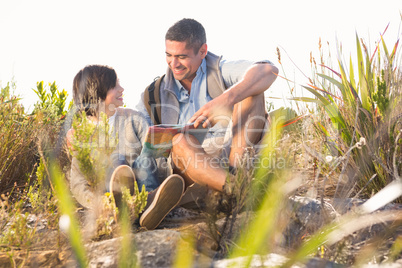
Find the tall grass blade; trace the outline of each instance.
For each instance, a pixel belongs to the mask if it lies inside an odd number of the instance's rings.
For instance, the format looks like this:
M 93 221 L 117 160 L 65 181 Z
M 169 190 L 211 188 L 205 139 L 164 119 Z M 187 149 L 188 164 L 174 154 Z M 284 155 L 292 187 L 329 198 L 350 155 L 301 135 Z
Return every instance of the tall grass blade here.
M 309 114 L 304 114 L 306 115 L 301 115 L 288 120 L 284 122 L 282 126 L 279 127 L 283 127 L 282 128 L 293 124 L 306 117 L 307 116 L 309 116 Z
M 365 213 L 369 213 L 373 212 L 389 203 L 393 201 L 399 197 L 402 196 L 402 181 L 400 180 L 394 180 L 382 189 L 371 198 L 362 205 L 361 208 Z
M 383 36 L 381 36 L 381 41 L 383 46 L 384 52 L 385 55 L 387 59 L 391 66 L 392 61 L 391 60 L 391 59 L 388 49 L 383 38 Z
M 294 97 L 292 98 L 288 98 L 288 100 L 300 101 L 319 104 L 323 103 L 319 100 L 307 97 Z
M 368 51 L 362 40 L 362 44 L 364 47 L 366 63 L 366 70 L 365 77 L 367 84 L 367 92 L 362 92 L 361 97 L 363 105 L 363 108 L 369 111 L 370 111 L 370 101 L 372 94 L 376 91 L 374 83 L 375 79 L 374 75 L 375 71 L 372 68 L 372 62 L 368 53 Z M 366 106 L 364 106 L 365 104 L 366 102 Z
M 172 267 L 175 268 L 189 267 L 193 267 L 194 259 L 194 247 L 195 241 L 194 237 L 190 236 L 188 236 L 184 239 L 180 239 L 177 246 L 176 251 L 176 256 Z
M 328 130 L 319 122 L 318 121 L 318 125 L 325 135 L 326 137 L 330 137 L 330 134 Z
M 360 86 L 361 91 L 366 91 L 367 93 L 367 84 L 365 79 L 364 78 L 364 73 L 365 73 L 363 61 L 363 55 L 361 45 L 358 36 L 356 32 L 356 40 L 357 54 L 357 58 L 358 70 Z M 365 107 L 364 104 L 363 107 Z
M 317 75 L 327 80 L 332 84 L 339 88 L 340 89 L 342 89 L 343 86 L 342 83 L 341 83 L 335 79 L 331 77 L 324 74 L 317 73 Z
M 396 44 L 394 46 L 393 51 L 392 51 L 390 56 L 391 60 L 391 64 L 392 63 L 396 55 L 396 52 L 399 44 L 399 40 L 397 40 Z
M 350 74 L 350 82 L 352 86 L 352 87 L 357 88 L 355 80 L 354 72 L 354 68 L 352 60 L 352 57 L 350 57 L 350 61 L 349 66 L 350 72 L 349 70 Z
M 390 260 L 393 261 L 397 260 L 398 256 L 402 253 L 402 236 L 399 236 L 394 243 L 391 248 Z
M 306 86 L 302 86 L 306 89 L 318 98 L 318 100 L 321 102 L 321 106 L 326 106 L 330 105 L 330 101 L 327 100 L 327 99 L 314 89 Z
M 280 212 L 285 194 L 284 187 L 284 176 L 281 174 L 277 174 L 271 181 L 268 181 L 268 187 L 262 202 L 253 221 L 249 225 L 246 230 L 240 238 L 237 244 L 238 246 L 230 253 L 229 258 L 235 258 L 241 256 L 247 256 L 245 267 L 249 266 L 252 260 L 253 254 L 261 254 L 263 250 L 265 251 L 269 251 L 269 243 L 267 243 L 275 230 L 276 226 L 276 222 Z M 260 163 L 267 159 L 272 159 L 276 143 L 281 132 L 280 130 L 284 120 L 285 120 L 285 115 L 277 115 L 272 125 L 270 130 L 263 140 L 263 144 L 266 145 L 261 152 Z M 269 172 L 269 167 L 265 167 L 263 164 L 256 168 L 254 187 L 254 192 L 256 187 L 260 187 L 266 179 Z
M 343 87 L 344 90 L 343 95 L 343 99 L 346 103 L 350 105 L 351 109 L 354 111 L 356 108 L 356 103 L 360 103 L 359 95 L 348 80 L 347 77 L 345 70 L 342 64 L 339 61 L 339 67 L 341 72 Z
M 119 218 L 121 235 L 122 239 L 120 253 L 118 257 L 118 263 L 120 268 L 125 268 L 138 267 L 137 262 L 137 258 L 135 252 L 135 248 L 133 240 L 131 235 L 132 231 L 130 218 L 129 214 L 129 210 L 126 202 L 122 202 L 123 206 L 121 207 L 120 212 Z
M 229 258 L 235 258 L 241 256 L 247 256 L 247 259 L 245 267 L 248 267 L 254 254 L 262 254 L 264 250 L 270 252 L 270 246 L 268 241 L 271 239 L 276 227 L 276 222 L 282 207 L 282 203 L 284 198 L 284 193 L 283 189 L 284 181 L 283 175 L 271 183 L 260 208 L 256 214 L 255 218 L 241 237 L 239 242 L 237 243 L 238 247 L 230 254 Z
M 65 179 L 58 167 L 55 163 L 50 163 L 50 169 L 52 178 L 54 182 L 55 190 L 56 195 L 58 199 L 58 204 L 62 214 L 66 216 L 63 217 L 68 221 L 65 226 L 69 239 L 72 249 L 76 257 L 79 267 L 87 267 L 88 264 L 86 252 L 83 241 L 80 231 L 79 224 L 75 216 L 75 206 L 71 196 L 70 197 L 69 188 L 65 181 Z

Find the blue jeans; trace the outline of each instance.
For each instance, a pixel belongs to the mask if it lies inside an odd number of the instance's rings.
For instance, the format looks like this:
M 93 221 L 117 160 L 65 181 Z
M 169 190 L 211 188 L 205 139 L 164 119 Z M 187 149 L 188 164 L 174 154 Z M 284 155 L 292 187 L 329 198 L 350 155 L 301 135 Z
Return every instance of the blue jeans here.
M 144 184 L 145 190 L 149 192 L 154 190 L 160 185 L 157 174 L 157 165 L 155 159 L 151 157 L 140 155 L 133 163 L 131 167 L 133 170 L 140 193 Z M 107 173 L 106 183 L 106 187 L 107 191 L 110 191 L 109 186 L 110 181 L 112 173 L 118 166 L 123 165 L 129 165 L 127 161 L 126 161 L 124 157 L 120 156 L 116 158 L 118 159 L 113 161 L 112 166 Z
M 149 192 L 156 189 L 160 184 L 158 179 L 157 172 L 158 168 L 155 159 L 151 157 L 145 156 L 140 155 L 133 163 L 132 167 L 135 175 L 139 190 L 140 192 L 144 184 L 146 191 L 148 191 Z

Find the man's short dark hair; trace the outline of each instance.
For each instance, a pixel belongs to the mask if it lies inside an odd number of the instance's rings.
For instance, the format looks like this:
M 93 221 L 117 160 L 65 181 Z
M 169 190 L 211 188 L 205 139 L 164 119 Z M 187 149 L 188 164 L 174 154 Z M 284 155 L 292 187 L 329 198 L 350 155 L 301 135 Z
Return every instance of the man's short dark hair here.
M 180 42 L 187 42 L 186 47 L 189 48 L 193 48 L 194 52 L 197 53 L 202 45 L 206 43 L 206 35 L 204 27 L 200 23 L 193 19 L 189 19 L 185 18 L 177 22 L 172 26 L 168 30 L 165 36 L 165 40 L 175 41 Z

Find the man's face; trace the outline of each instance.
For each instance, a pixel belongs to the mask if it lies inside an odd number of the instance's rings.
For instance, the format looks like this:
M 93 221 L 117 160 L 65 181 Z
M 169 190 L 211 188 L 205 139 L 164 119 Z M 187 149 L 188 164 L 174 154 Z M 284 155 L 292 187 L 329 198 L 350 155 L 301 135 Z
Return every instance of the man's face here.
M 196 54 L 192 48 L 186 48 L 186 42 L 182 42 L 167 40 L 165 41 L 166 51 L 166 60 L 169 67 L 172 71 L 175 78 L 180 81 L 186 80 L 191 83 L 195 76 L 196 72 L 205 56 L 207 51 L 207 47 L 205 43 Z

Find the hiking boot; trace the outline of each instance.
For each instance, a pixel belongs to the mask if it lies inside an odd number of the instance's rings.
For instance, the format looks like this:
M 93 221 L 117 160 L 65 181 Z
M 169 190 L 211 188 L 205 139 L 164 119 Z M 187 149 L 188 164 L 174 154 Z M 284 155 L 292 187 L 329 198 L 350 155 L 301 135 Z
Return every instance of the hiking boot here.
M 144 212 L 140 218 L 140 226 L 147 228 L 148 230 L 152 230 L 156 228 L 165 217 L 180 201 L 184 191 L 185 185 L 183 178 L 177 174 L 173 174 L 163 181 L 163 182 L 158 188 L 153 191 L 149 193 L 147 205 Z
M 122 203 L 122 187 L 126 187 L 130 190 L 130 194 L 133 195 L 134 191 L 134 188 L 135 176 L 130 166 L 126 165 L 121 165 L 116 168 L 113 172 L 111 176 L 109 190 L 110 188 L 110 192 L 113 196 L 117 207 L 120 208 Z

